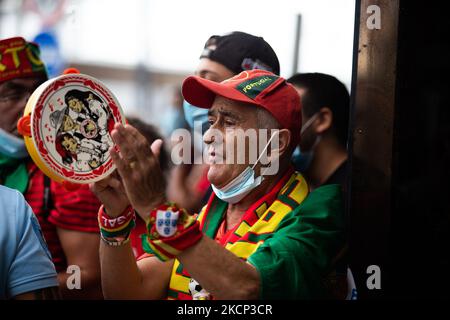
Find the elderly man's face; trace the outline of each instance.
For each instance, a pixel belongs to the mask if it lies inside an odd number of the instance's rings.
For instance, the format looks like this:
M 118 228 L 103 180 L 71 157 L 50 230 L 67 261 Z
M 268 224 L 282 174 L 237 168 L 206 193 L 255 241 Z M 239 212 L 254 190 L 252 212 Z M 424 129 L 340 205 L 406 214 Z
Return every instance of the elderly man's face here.
M 30 77 L 28 78 L 19 78 L 6 81 L 0 84 L 0 128 L 12 134 L 18 135 L 16 125 L 17 127 L 17 122 L 23 114 L 23 112 L 29 97 L 39 85 L 45 81 L 45 79 L 38 77 Z
M 231 100 L 218 96 L 215 100 L 209 112 L 209 121 L 211 126 L 209 130 L 205 132 L 203 139 L 207 145 L 208 159 L 210 166 L 208 173 L 208 180 L 214 185 L 219 188 L 224 186 L 242 172 L 250 163 L 249 151 L 250 145 L 246 142 L 244 148 L 240 148 L 235 139 L 238 130 L 258 129 L 258 124 L 256 114 L 256 106 Z M 227 148 L 234 150 L 234 154 L 233 159 L 227 159 Z M 244 153 L 243 159 L 245 163 L 237 163 L 237 155 Z M 218 138 L 213 132 L 221 133 L 222 139 Z M 221 163 L 217 163 L 220 159 L 224 159 Z

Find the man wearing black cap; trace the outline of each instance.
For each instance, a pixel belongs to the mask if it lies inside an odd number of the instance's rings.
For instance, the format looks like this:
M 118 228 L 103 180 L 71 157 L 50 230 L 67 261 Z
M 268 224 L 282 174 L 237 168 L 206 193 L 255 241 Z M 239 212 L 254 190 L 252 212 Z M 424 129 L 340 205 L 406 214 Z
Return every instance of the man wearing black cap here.
M 238 31 L 222 36 L 215 35 L 210 37 L 205 46 L 200 58 L 205 58 L 220 63 L 228 69 L 235 75 L 245 70 L 260 69 L 269 71 L 275 74 L 279 75 L 280 71 L 279 61 L 274 51 L 271 47 L 262 37 L 258 37 L 242 32 L 236 32 Z
M 213 35 L 205 43 L 195 75 L 216 82 L 220 82 L 233 76 L 245 70 L 260 69 L 269 71 L 277 75 L 281 72 L 277 56 L 272 48 L 263 38 L 239 31 L 235 31 L 221 36 Z M 190 165 L 182 164 L 173 169 L 168 188 L 168 196 L 186 209 L 193 211 L 199 210 L 201 206 L 211 193 L 210 185 L 206 177 L 208 166 L 202 165 Z M 186 120 L 190 127 L 194 130 L 194 122 L 199 124 L 202 132 L 193 135 L 194 139 L 201 136 L 208 127 L 207 110 L 192 105 L 184 100 L 183 107 Z M 194 143 L 194 147 L 201 147 L 202 141 Z M 195 183 L 191 183 L 194 177 Z

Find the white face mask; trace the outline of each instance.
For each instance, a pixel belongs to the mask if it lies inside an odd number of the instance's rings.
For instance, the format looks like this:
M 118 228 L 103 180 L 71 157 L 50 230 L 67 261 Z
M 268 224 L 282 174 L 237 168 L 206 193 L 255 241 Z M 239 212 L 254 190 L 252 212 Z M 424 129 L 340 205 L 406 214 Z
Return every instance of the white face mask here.
M 28 153 L 23 139 L 19 138 L 0 128 L 0 153 L 6 156 L 17 159 L 22 159 L 27 157 Z
M 217 197 L 226 202 L 232 204 L 238 203 L 240 201 L 254 189 L 259 186 L 264 179 L 262 173 L 259 177 L 255 178 L 255 174 L 254 169 L 256 165 L 266 151 L 273 138 L 276 134 L 274 133 L 271 137 L 261 153 L 255 163 L 252 167 L 249 166 L 242 172 L 224 187 L 220 189 L 216 188 L 213 184 L 211 185 L 213 190 Z

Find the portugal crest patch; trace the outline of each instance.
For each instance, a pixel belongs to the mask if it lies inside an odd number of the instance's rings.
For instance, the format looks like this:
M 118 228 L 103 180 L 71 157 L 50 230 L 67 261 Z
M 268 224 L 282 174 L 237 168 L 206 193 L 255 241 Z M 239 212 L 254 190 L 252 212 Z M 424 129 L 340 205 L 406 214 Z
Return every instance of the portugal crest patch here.
M 177 229 L 177 225 L 179 214 L 179 212 L 175 212 L 170 210 L 158 210 L 156 216 L 156 229 L 159 234 L 163 237 L 170 237 L 175 234 L 175 233 Z

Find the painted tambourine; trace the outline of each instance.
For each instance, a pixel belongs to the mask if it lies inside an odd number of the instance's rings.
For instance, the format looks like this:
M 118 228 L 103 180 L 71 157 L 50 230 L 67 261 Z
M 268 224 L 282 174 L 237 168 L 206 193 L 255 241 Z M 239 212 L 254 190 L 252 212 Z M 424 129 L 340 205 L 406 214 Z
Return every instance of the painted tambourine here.
M 66 185 L 91 183 L 103 179 L 116 169 L 108 151 L 113 145 L 110 133 L 117 122 L 125 124 L 125 118 L 118 102 L 114 95 L 105 85 L 95 78 L 79 73 L 68 73 L 58 77 L 48 80 L 37 88 L 28 100 L 24 113 L 18 124 L 18 130 L 23 136 L 28 151 L 36 165 L 50 178 Z

